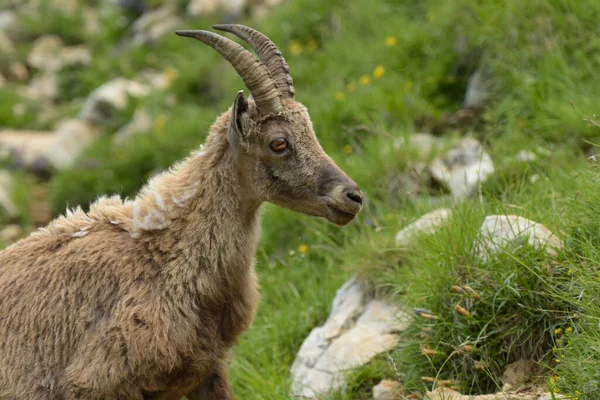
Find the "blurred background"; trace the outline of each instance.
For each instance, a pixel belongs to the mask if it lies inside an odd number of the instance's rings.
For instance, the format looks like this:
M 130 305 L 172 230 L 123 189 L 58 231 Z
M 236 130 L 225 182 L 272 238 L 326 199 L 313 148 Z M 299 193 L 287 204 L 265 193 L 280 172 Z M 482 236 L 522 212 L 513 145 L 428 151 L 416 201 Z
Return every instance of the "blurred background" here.
M 245 87 L 232 68 L 212 48 L 174 34 L 175 29 L 209 29 L 213 23 L 245 23 L 265 33 L 280 47 L 291 69 L 298 100 L 308 107 L 322 146 L 368 195 L 365 207 L 357 221 L 345 229 L 267 205 L 257 262 L 263 297 L 257 319 L 232 356 L 231 377 L 237 397 L 247 399 L 285 399 L 290 386 L 289 368 L 299 347 L 312 328 L 326 319 L 335 290 L 355 273 L 372 283 L 381 295 L 411 306 L 424 306 L 439 317 L 437 322 L 418 319 L 396 349 L 353 372 L 343 390 L 331 396 L 338 399 L 369 399 L 372 386 L 385 377 L 398 380 L 415 399 L 434 387 L 424 376 L 450 380 L 458 390 L 473 394 L 494 392 L 506 364 L 529 358 L 544 365 L 542 385 L 575 398 L 598 399 L 600 360 L 598 321 L 598 232 L 595 156 L 600 133 L 597 121 L 600 60 L 600 2 L 589 0 L 421 0 L 0 0 L 0 241 L 7 246 L 75 205 L 85 208 L 100 195 L 116 193 L 131 198 L 147 180 L 201 145 L 212 122 L 231 105 L 237 91 Z M 565 251 L 551 261 L 535 249 L 523 248 L 494 263 L 475 260 L 470 249 L 483 216 L 491 214 L 516 214 L 542 223 L 565 240 Z M 456 225 L 399 250 L 394 238 L 399 229 L 419 216 L 439 207 L 453 207 Z M 477 287 L 486 303 L 467 320 L 458 319 L 450 287 L 457 283 Z M 485 165 L 475 163 L 474 178 L 460 189 L 446 176 L 468 165 L 472 148 L 485 150 Z M 475 345 L 475 353 L 455 352 L 470 339 Z M 438 353 L 423 354 L 424 344 Z

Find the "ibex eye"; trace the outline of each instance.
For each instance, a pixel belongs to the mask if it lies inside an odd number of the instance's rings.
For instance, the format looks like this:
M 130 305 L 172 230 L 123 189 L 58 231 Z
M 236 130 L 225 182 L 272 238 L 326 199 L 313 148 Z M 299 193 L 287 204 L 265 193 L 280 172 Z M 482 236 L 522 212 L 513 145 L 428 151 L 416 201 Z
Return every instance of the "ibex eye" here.
M 275 152 L 280 152 L 284 151 L 288 147 L 288 143 L 286 139 L 284 138 L 277 138 L 279 139 L 274 139 L 270 144 L 270 148 Z

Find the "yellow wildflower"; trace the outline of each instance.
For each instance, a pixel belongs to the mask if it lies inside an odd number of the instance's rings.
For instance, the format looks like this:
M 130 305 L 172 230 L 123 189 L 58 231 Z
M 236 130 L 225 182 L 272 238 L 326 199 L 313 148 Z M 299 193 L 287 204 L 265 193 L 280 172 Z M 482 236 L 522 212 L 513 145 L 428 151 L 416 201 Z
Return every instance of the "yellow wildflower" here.
M 343 149 L 344 153 L 349 154 L 351 154 L 353 152 L 353 148 L 350 144 L 346 144 Z
M 304 244 L 303 244 L 301 245 L 300 245 L 298 249 L 301 254 L 305 254 L 307 253 L 309 248 L 308 245 Z
M 557 328 L 554 330 L 554 334 L 557 335 L 561 334 L 563 330 L 562 328 Z
M 377 80 L 378 79 L 379 79 L 383 76 L 385 72 L 385 68 L 383 66 L 379 65 L 374 69 L 373 74 L 373 78 Z
M 557 363 L 560 363 L 561 361 L 561 359 L 557 359 L 559 358 L 555 359 L 556 364 Z
M 342 92 L 336 92 L 335 97 L 336 100 L 341 102 L 345 100 L 345 94 Z
M 167 116 L 164 114 L 159 114 L 155 119 L 153 125 L 154 129 L 158 134 L 162 134 L 163 133 L 163 129 L 167 121 Z
M 356 89 L 356 83 L 352 81 L 348 83 L 347 83 L 346 87 L 346 91 L 352 93 L 350 92 L 354 92 Z
M 288 43 L 288 49 L 290 53 L 294 56 L 297 56 L 301 54 L 303 50 L 300 42 L 296 40 L 290 40 Z
M 568 327 L 565 329 L 565 333 L 571 333 L 573 332 L 573 328 L 572 327 Z
M 397 43 L 397 38 L 393 36 L 390 36 L 386 38 L 385 43 L 387 47 L 392 47 L 396 45 Z
M 371 82 L 371 78 L 369 76 L 365 75 L 362 75 L 359 80 L 360 84 L 365 86 L 370 84 Z
M 172 82 L 177 78 L 179 74 L 178 70 L 172 67 L 167 67 L 164 72 L 166 79 L 166 86 L 167 88 L 171 86 Z
M 306 48 L 308 52 L 312 52 L 318 48 L 318 44 L 317 43 L 314 39 L 311 39 L 307 42 L 306 47 Z

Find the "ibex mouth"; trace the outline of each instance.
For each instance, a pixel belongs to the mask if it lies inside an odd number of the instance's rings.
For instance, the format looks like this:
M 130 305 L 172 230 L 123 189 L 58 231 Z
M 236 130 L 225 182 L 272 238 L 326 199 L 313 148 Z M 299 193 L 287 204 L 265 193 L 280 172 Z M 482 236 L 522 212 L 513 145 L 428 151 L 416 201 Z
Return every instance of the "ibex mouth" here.
M 327 208 L 326 218 L 330 221 L 338 225 L 346 225 L 350 222 L 356 217 L 357 213 L 353 213 L 344 211 L 332 205 L 328 205 Z

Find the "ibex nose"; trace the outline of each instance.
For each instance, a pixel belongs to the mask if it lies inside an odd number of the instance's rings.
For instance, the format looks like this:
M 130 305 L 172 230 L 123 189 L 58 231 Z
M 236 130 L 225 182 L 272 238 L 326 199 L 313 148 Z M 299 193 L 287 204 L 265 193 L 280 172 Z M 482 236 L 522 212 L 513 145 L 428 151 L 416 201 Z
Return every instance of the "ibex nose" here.
M 347 191 L 346 196 L 351 200 L 360 205 L 362 205 L 363 200 L 362 195 L 359 190 L 355 190 L 351 189 L 352 190 Z

